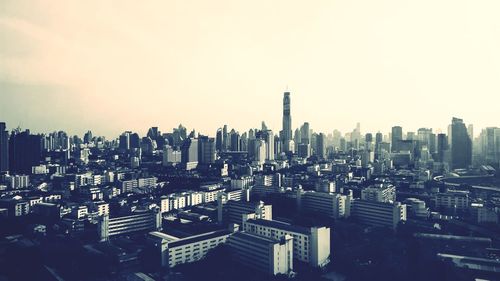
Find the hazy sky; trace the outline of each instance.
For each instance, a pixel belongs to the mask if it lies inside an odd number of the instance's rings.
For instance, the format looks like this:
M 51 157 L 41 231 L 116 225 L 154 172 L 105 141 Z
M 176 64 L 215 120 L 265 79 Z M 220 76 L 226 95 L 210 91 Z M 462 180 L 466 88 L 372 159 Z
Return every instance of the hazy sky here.
M 316 131 L 330 132 L 336 128 L 344 132 L 352 130 L 359 120 L 363 132 L 389 131 L 390 125 L 399 124 L 407 131 L 423 127 L 446 128 L 453 116 L 462 117 L 466 123 L 474 123 L 476 134 L 482 126 L 500 126 L 500 0 L 414 0 L 244 1 L 229 0 L 225 1 L 100 1 L 43 1 L 1 0 L 0 5 L 0 120 L 6 121 L 9 128 L 21 126 L 37 132 L 61 129 L 80 134 L 90 128 L 96 134 L 115 136 L 126 129 L 145 133 L 148 127 L 155 125 L 166 131 L 179 124 L 212 135 L 224 123 L 241 131 L 259 125 L 263 119 L 275 131 L 281 130 L 282 97 L 287 85 L 291 92 L 293 128 L 307 120 Z

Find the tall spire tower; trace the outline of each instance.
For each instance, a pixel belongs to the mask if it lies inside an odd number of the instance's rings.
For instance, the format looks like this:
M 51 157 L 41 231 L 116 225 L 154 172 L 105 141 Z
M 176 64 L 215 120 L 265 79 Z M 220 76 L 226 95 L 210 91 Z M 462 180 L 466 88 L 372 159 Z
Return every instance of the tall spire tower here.
M 288 92 L 284 92 L 283 103 L 283 126 L 282 131 L 283 143 L 285 147 L 286 148 L 291 140 L 292 140 L 292 134 L 291 113 L 290 106 L 291 102 L 290 97 L 290 92 L 286 91 Z

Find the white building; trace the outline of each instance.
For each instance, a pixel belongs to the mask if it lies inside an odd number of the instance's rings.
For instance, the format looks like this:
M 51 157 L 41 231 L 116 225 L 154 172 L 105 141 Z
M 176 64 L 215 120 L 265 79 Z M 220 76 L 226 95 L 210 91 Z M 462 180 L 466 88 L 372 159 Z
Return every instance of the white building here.
M 170 268 L 175 267 L 176 265 L 194 262 L 204 258 L 210 250 L 226 242 L 227 239 L 232 232 L 228 230 L 219 230 L 221 231 L 216 231 L 188 237 L 180 239 L 176 237 L 160 232 L 156 231 L 149 233 L 149 238 L 154 244 L 160 252 L 162 266 L 167 266 Z
M 330 228 L 326 227 L 313 227 L 309 228 L 293 225 L 278 221 L 262 219 L 255 219 L 255 215 L 243 215 L 243 231 L 265 237 L 275 239 L 280 239 L 287 235 L 293 236 L 293 255 L 295 259 L 309 264 L 312 266 L 317 267 L 324 266 L 329 263 L 330 253 Z
M 13 189 L 21 189 L 26 188 L 28 187 L 30 183 L 30 179 L 28 175 L 12 175 L 6 177 L 6 181 L 8 182 L 10 188 Z
M 363 189 L 361 192 L 361 199 L 363 200 L 379 202 L 395 202 L 396 200 L 396 189 L 394 185 L 388 184 L 381 184 L 377 185 L 373 185 Z
M 407 217 L 406 210 L 406 205 L 399 203 L 401 202 L 389 203 L 372 201 L 362 200 L 357 199 L 352 201 L 351 210 L 351 215 L 360 221 L 360 222 L 370 226 L 376 226 L 396 228 L 400 221 L 406 221 Z
M 166 146 L 163 150 L 163 154 L 162 165 L 165 166 L 174 166 L 180 163 L 181 163 L 181 151 L 179 150 L 175 150 L 170 146 Z
M 440 208 L 450 210 L 457 210 L 464 211 L 468 209 L 470 204 L 469 193 L 468 191 L 462 191 L 455 190 L 442 193 L 437 193 L 431 198 L 431 202 L 434 207 L 439 209 Z
M 293 248 L 292 243 L 293 239 L 291 236 L 285 235 L 279 239 L 269 238 L 245 232 L 236 232 L 228 238 L 227 244 L 232 251 L 232 258 L 240 263 L 258 271 L 264 272 L 271 275 L 284 274 L 290 274 L 293 270 Z
M 319 192 L 323 192 L 330 193 L 336 192 L 336 185 L 334 181 L 331 181 L 327 179 L 320 179 L 315 182 L 315 190 Z
M 223 196 L 218 201 L 218 223 L 234 223 L 240 225 L 242 224 L 243 215 L 250 214 L 255 214 L 256 218 L 260 218 L 268 220 L 272 220 L 272 205 L 265 205 L 263 201 L 255 202 L 238 201 L 232 200 L 228 200 Z
M 304 192 L 301 188 L 297 190 L 297 204 L 300 210 L 305 212 L 309 212 L 316 213 L 328 216 L 334 218 L 345 218 L 350 216 L 351 210 L 351 197 L 347 195 L 344 195 L 336 193 L 331 193 L 308 191 Z

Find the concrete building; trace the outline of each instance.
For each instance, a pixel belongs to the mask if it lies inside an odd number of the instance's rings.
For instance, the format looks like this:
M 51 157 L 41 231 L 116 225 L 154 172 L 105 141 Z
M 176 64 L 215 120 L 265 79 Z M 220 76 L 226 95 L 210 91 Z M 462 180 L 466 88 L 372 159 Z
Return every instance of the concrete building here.
M 472 141 L 467 131 L 467 129 L 462 119 L 457 118 L 453 118 L 450 127 L 450 131 L 451 157 L 451 168 L 454 169 L 463 168 L 467 168 L 471 165 L 472 161 Z
M 208 252 L 214 248 L 224 243 L 225 243 L 232 231 L 226 230 L 221 230 L 187 237 L 181 239 L 158 231 L 150 232 L 148 237 L 159 251 L 162 266 L 172 268 L 178 265 L 197 261 L 205 257 Z
M 250 214 L 255 214 L 256 218 L 260 218 L 268 220 L 272 220 L 272 205 L 265 205 L 263 201 L 255 202 L 238 201 L 232 200 L 228 200 L 222 196 L 218 202 L 218 219 L 219 223 L 229 224 L 233 223 L 241 225 L 242 223 L 243 215 Z
M 407 217 L 406 209 L 406 205 L 399 203 L 401 202 L 389 203 L 372 201 L 362 200 L 357 199 L 352 201 L 351 214 L 354 217 L 360 222 L 367 225 L 372 226 L 390 227 L 396 229 L 397 225 L 402 221 L 406 221 Z
M 281 136 L 284 149 L 285 152 L 293 150 L 290 146 L 290 141 L 292 141 L 292 130 L 291 109 L 291 102 L 290 95 L 289 91 L 284 93 L 283 102 L 283 118 Z
M 279 239 L 268 238 L 244 232 L 239 232 L 232 235 L 228 238 L 227 244 L 231 250 L 233 259 L 253 269 L 273 275 L 282 274 L 290 274 L 293 270 L 293 249 L 292 242 L 293 240 L 291 236 L 286 235 Z
M 319 192 L 333 193 L 336 192 L 336 185 L 335 181 L 331 181 L 327 179 L 318 179 L 315 183 L 315 190 Z
M 469 192 L 467 191 L 452 190 L 454 191 L 450 191 L 442 193 L 436 193 L 431 199 L 431 203 L 434 208 L 447 210 L 452 211 L 464 211 L 468 209 L 470 204 Z
M 27 175 L 11 175 L 6 177 L 6 182 L 7 180 L 8 186 L 12 189 L 22 189 L 27 188 L 30 184 L 30 177 Z
M 329 263 L 330 253 L 330 228 L 326 227 L 313 227 L 309 228 L 293 225 L 279 221 L 263 219 L 256 219 L 254 214 L 244 216 L 243 223 L 243 231 L 257 235 L 273 239 L 281 239 L 287 235 L 293 237 L 293 256 L 296 260 L 307 263 L 315 267 L 322 267 Z
M 198 139 L 198 146 L 199 144 L 198 153 L 199 153 L 198 157 L 199 163 L 204 164 L 211 164 L 215 162 L 216 151 L 215 140 L 214 138 L 210 138 L 206 136 L 200 136 Z
M 198 139 L 193 138 L 189 138 L 184 140 L 181 147 L 181 162 L 186 170 L 190 170 L 195 169 L 198 165 L 199 160 L 198 157 Z
M 299 209 L 304 212 L 315 213 L 323 215 L 337 219 L 340 218 L 345 218 L 350 216 L 351 208 L 351 197 L 347 195 L 344 195 L 336 193 L 331 193 L 308 191 L 305 192 L 300 189 L 297 192 L 297 205 Z
M 396 189 L 394 185 L 390 184 L 380 184 L 378 185 L 372 185 L 367 188 L 364 188 L 361 192 L 361 199 L 363 200 L 379 202 L 395 202 L 396 200 Z
M 162 165 L 165 166 L 175 166 L 180 163 L 181 163 L 181 151 L 177 150 L 176 149 L 175 151 L 173 147 L 167 145 L 163 148 L 163 152 Z
M 135 232 L 148 231 L 161 230 L 161 215 L 159 210 L 153 210 L 151 211 L 139 212 L 124 216 L 110 218 L 108 214 L 101 217 L 98 223 L 98 234 L 101 241 L 107 241 L 110 237 Z
M 30 205 L 28 201 L 20 199 L 14 198 L 10 199 L 0 199 L 0 208 L 5 209 L 7 209 L 7 212 L 8 216 L 13 217 L 17 217 L 27 215 L 30 211 Z
M 414 198 L 408 198 L 403 201 L 403 202 L 407 207 L 407 213 L 409 217 L 422 218 L 427 218 L 429 214 L 429 211 L 426 205 L 425 201 Z

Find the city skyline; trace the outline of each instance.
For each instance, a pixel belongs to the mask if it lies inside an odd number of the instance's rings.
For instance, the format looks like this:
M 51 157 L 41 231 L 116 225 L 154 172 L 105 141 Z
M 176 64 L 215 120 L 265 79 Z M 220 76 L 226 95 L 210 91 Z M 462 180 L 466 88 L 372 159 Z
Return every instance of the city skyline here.
M 500 85 L 496 82 L 500 69 L 499 38 L 495 29 L 500 23 L 496 13 L 499 3 L 490 1 L 472 5 L 468 2 L 444 1 L 423 1 L 415 2 L 386 0 L 378 3 L 367 1 L 357 3 L 321 2 L 311 5 L 284 2 L 243 4 L 232 1 L 206 4 L 150 2 L 138 8 L 134 5 L 115 5 L 90 2 L 75 4 L 59 2 L 47 11 L 43 2 L 2 2 L 0 12 L 0 109 L 2 119 L 12 128 L 19 126 L 41 132 L 63 128 L 72 134 L 81 134 L 90 128 L 100 135 L 115 136 L 125 130 L 142 131 L 152 125 L 170 129 L 180 123 L 206 134 L 210 134 L 225 123 L 240 130 L 256 126 L 263 120 L 275 131 L 281 128 L 280 103 L 287 84 L 293 95 L 293 118 L 295 125 L 308 121 L 316 131 L 328 132 L 336 128 L 347 133 L 360 121 L 364 132 L 387 132 L 396 124 L 413 131 L 421 127 L 446 128 L 451 117 L 457 116 L 479 128 L 498 125 L 489 120 L 498 113 Z

